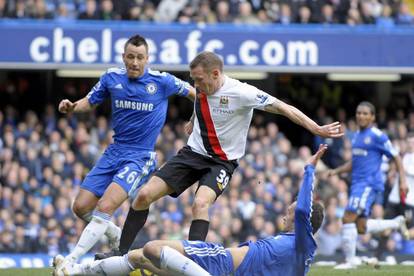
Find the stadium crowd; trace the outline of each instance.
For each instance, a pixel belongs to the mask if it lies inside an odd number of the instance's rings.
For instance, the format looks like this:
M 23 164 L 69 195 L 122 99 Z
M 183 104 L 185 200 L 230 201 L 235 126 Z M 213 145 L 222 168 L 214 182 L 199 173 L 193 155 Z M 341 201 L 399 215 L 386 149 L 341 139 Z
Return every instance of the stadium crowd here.
M 75 218 L 71 210 L 71 202 L 83 178 L 112 139 L 110 123 L 106 117 L 90 114 L 83 116 L 58 116 L 56 106 L 49 104 L 40 116 L 31 110 L 21 115 L 12 105 L 0 110 L 0 252 L 15 253 L 46 253 L 52 256 L 69 251 L 75 245 L 84 226 L 83 220 Z M 296 195 L 305 163 L 312 150 L 307 146 L 294 147 L 286 136 L 280 132 L 277 124 L 257 113 L 248 134 L 247 154 L 240 161 L 226 192 L 219 198 L 211 211 L 210 229 L 207 240 L 221 242 L 228 246 L 250 239 L 254 240 L 274 235 L 282 229 L 282 215 Z M 135 247 L 143 246 L 148 240 L 163 239 L 186 239 L 192 216 L 191 205 L 195 189 L 189 189 L 177 199 L 168 197 L 160 199 L 152 206 L 147 223 L 134 243 Z M 326 204 L 326 220 L 317 237 L 320 255 L 332 255 L 341 249 L 341 221 L 347 201 L 348 179 L 339 177 L 324 178 L 321 173 L 317 195 Z M 158 167 L 170 158 L 184 145 L 187 138 L 183 132 L 184 119 L 177 116 L 177 106 L 171 105 L 167 123 L 157 141 Z M 403 156 L 407 149 L 406 137 L 409 131 L 414 131 L 414 112 L 407 114 L 398 110 L 395 120 L 389 120 L 384 110 L 379 110 L 377 121 L 379 127 L 386 130 Z M 330 148 L 319 171 L 336 166 L 351 158 L 349 139 L 357 128 L 352 115 L 342 112 L 340 118 L 347 130 L 346 138 L 339 140 L 326 140 Z M 404 252 L 404 242 L 399 232 L 394 232 L 385 244 L 389 253 Z M 360 237 L 358 247 L 360 251 L 371 251 L 379 245 L 369 234 Z M 129 206 L 125 203 L 112 217 L 116 225 L 123 225 Z M 384 161 L 384 172 L 387 176 L 388 189 L 394 183 L 395 169 Z M 378 204 L 374 209 L 373 217 L 383 216 L 383 208 Z M 103 239 L 93 250 L 106 251 L 106 243 Z M 319 120 L 330 120 L 326 116 Z M 316 138 L 315 145 L 321 142 Z
M 181 0 L 45 0 L 0 0 L 0 18 L 40 19 L 51 19 L 61 22 L 68 22 L 76 19 L 103 20 L 127 20 L 145 22 L 158 22 L 165 23 L 176 22 L 184 24 L 191 23 L 230 23 L 253 24 L 277 23 L 285 25 L 318 23 L 323 24 L 346 24 L 350 25 L 369 24 L 374 24 L 384 27 L 391 27 L 395 25 L 414 25 L 413 9 L 412 2 L 405 0 L 281 0 L 199 0 L 195 1 Z

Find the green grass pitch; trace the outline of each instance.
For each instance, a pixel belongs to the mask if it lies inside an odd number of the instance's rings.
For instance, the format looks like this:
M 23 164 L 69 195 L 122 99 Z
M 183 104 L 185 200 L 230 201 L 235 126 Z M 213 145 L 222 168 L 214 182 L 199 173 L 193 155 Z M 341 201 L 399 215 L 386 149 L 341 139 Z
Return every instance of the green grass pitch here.
M 378 276 L 407 276 L 414 275 L 414 266 L 404 266 L 399 265 L 395 266 L 383 266 L 378 269 L 376 269 L 369 267 L 364 267 L 362 266 L 355 270 L 343 271 L 339 271 L 335 270 L 331 267 L 322 267 L 314 266 L 312 267 L 308 276 L 340 276 L 344 275 L 355 276 L 369 276 L 373 275 Z M 0 269 L 0 276 L 34 276 L 51 275 L 52 269 Z

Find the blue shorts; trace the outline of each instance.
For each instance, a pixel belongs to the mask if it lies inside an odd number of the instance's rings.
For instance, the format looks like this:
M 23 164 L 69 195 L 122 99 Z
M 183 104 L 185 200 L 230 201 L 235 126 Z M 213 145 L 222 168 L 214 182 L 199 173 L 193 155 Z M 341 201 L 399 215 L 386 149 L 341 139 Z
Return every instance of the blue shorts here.
M 373 204 L 381 198 L 383 193 L 382 191 L 377 190 L 370 186 L 365 184 L 351 184 L 351 191 L 348 204 L 346 210 L 357 214 L 364 217 L 369 217 L 371 212 L 371 208 Z
M 105 191 L 110 184 L 114 182 L 121 186 L 131 199 L 135 198 L 138 190 L 148 179 L 151 174 L 155 169 L 156 165 L 156 154 L 152 151 L 140 150 L 134 149 L 130 147 L 117 144 L 111 144 L 105 151 L 101 158 L 87 175 L 80 187 L 89 191 L 96 195 L 98 197 L 102 197 Z
M 231 254 L 221 245 L 217 244 L 204 242 L 200 241 L 189 241 L 183 240 L 182 242 L 186 255 L 191 259 L 207 271 L 213 276 L 220 276 L 231 275 L 233 272 L 233 262 Z

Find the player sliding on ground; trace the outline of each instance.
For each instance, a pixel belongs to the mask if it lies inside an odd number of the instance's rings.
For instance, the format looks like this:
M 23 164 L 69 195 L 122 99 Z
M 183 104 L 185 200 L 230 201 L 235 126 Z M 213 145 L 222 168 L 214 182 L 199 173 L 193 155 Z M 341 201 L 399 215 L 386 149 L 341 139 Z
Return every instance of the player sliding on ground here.
M 319 149 L 310 159 L 306 165 L 302 183 L 297 200 L 289 206 L 283 219 L 286 232 L 271 238 L 263 239 L 256 242 L 246 242 L 235 248 L 225 248 L 219 244 L 196 241 L 180 241 L 162 240 L 152 241 L 146 244 L 143 249 L 132 250 L 128 254 L 97 261 L 90 264 L 75 265 L 57 275 L 127 275 L 132 271 L 139 268 L 145 268 L 159 275 L 179 275 L 198 276 L 211 275 L 215 276 L 228 275 L 240 276 L 245 275 L 274 275 L 293 276 L 304 275 L 308 272 L 316 250 L 317 246 L 313 236 L 321 226 L 324 215 L 324 207 L 319 203 L 313 201 L 313 183 L 315 166 L 327 149 L 327 145 L 320 145 Z

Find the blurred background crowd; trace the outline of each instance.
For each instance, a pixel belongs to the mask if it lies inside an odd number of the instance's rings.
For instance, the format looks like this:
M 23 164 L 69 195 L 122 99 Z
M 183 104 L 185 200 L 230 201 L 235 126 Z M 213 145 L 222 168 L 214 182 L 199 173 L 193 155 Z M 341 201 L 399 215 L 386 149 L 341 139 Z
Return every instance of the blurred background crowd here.
M 190 23 L 235 23 L 254 24 L 277 23 L 285 25 L 292 24 L 309 24 L 313 23 L 330 24 L 346 24 L 350 25 L 369 24 L 374 24 L 384 27 L 391 27 L 395 25 L 413 25 L 414 3 L 410 0 L 247 0 L 197 0 L 193 1 L 183 0 L 72 0 L 0 0 L 0 18 L 40 19 L 51 19 L 65 23 L 75 19 L 102 20 L 129 20 L 134 21 L 167 23 L 176 22 L 185 24 Z
M 40 252 L 52 255 L 67 252 L 74 247 L 84 226 L 83 222 L 71 213 L 71 202 L 78 190 L 83 178 L 112 140 L 111 124 L 107 116 L 101 116 L 96 113 L 62 116 L 58 114 L 56 105 L 45 105 L 44 112 L 21 111 L 9 105 L 0 110 L 0 252 L 31 253 Z M 314 145 L 296 147 L 280 130 L 274 116 L 269 117 L 260 112 L 256 113 L 249 131 L 246 152 L 232 178 L 226 192 L 220 196 L 211 211 L 211 219 L 208 240 L 233 245 L 248 239 L 253 240 L 271 236 L 282 230 L 282 217 L 288 205 L 295 199 L 305 163 L 316 145 L 323 141 L 331 146 L 318 170 L 323 172 L 329 167 L 336 167 L 351 158 L 350 140 L 357 127 L 352 115 L 342 110 L 337 114 L 346 129 L 346 135 L 343 139 L 313 140 Z M 135 242 L 135 247 L 140 247 L 147 241 L 157 239 L 178 239 L 187 238 L 191 217 L 191 204 L 195 190 L 196 185 L 176 199 L 166 197 L 153 204 L 148 221 Z M 347 201 L 349 178 L 343 177 L 324 178 L 320 173 L 317 195 L 326 205 L 326 216 L 324 224 L 317 236 L 319 247 L 318 255 L 332 255 L 341 251 L 341 220 Z M 167 123 L 157 141 L 158 167 L 173 156 L 187 141 L 183 128 L 186 118 L 180 118 L 177 104 L 170 104 Z M 398 109 L 391 118 L 384 108 L 378 111 L 378 126 L 386 131 L 403 156 L 407 151 L 406 139 L 408 131 L 414 131 L 414 113 Z M 390 235 L 386 244 L 388 253 L 409 253 L 409 246 L 396 231 Z M 364 252 L 373 252 L 378 245 L 378 241 L 369 234 L 359 237 L 358 250 Z M 387 192 L 394 183 L 395 169 L 384 159 L 384 174 L 387 179 Z M 129 207 L 126 202 L 115 214 L 113 219 L 116 224 L 122 226 Z M 318 122 L 327 122 L 332 120 L 321 107 L 313 118 Z M 373 217 L 383 217 L 383 209 L 380 203 L 374 207 Z M 103 239 L 93 250 L 106 250 L 106 243 Z

